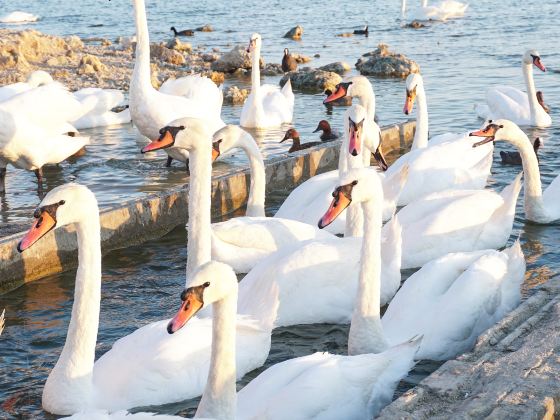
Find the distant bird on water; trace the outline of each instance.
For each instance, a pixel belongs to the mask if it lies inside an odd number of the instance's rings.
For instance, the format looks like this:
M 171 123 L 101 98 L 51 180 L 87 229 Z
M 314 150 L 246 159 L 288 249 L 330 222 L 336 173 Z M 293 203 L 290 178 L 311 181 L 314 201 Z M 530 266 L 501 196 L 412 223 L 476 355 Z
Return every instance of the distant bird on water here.
M 169 29 L 172 31 L 173 31 L 175 37 L 180 36 L 194 36 L 194 31 L 189 29 L 187 30 L 185 30 L 177 31 L 175 27 L 173 26 Z
M 362 29 L 354 30 L 353 34 L 358 35 L 363 35 L 368 36 L 369 34 L 369 32 L 368 25 L 365 25 L 364 29 Z
M 323 142 L 309 142 L 301 144 L 300 141 L 300 136 L 297 130 L 293 128 L 287 130 L 284 137 L 281 141 L 281 143 L 291 138 L 293 142 L 292 145 L 288 151 L 290 154 L 296 151 L 303 150 L 320 144 Z
M 288 72 L 297 70 L 297 63 L 296 59 L 292 56 L 287 48 L 284 49 L 284 54 L 281 67 L 284 72 Z
M 322 134 L 320 136 L 321 141 L 330 141 L 335 140 L 341 137 L 339 132 L 337 130 L 333 130 L 330 125 L 328 121 L 324 120 L 321 120 L 318 125 L 316 129 L 312 132 L 315 132 L 322 131 Z

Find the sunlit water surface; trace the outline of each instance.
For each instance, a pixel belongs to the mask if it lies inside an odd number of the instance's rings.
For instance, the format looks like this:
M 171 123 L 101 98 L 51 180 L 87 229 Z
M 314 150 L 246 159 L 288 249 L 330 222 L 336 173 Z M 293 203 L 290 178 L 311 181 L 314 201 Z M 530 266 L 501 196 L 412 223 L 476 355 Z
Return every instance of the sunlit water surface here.
M 258 31 L 263 35 L 263 53 L 267 62 L 280 62 L 283 47 L 308 55 L 321 54 L 309 64 L 316 66 L 340 60 L 353 64 L 359 56 L 382 42 L 416 60 L 421 66 L 427 91 L 432 134 L 477 128 L 480 124 L 473 111 L 473 105 L 483 100 L 486 87 L 499 83 L 524 87 L 519 63 L 521 55 L 526 48 L 538 48 L 550 72 L 535 74 L 537 88 L 544 91 L 546 101 L 552 108 L 553 125 L 550 129 L 528 131 L 530 137 L 541 136 L 545 144 L 539 153 L 544 186 L 560 173 L 556 151 L 559 140 L 560 52 L 555 44 L 559 36 L 560 7 L 556 1 L 507 1 L 472 2 L 466 18 L 417 30 L 401 28 L 398 2 L 383 0 L 374 3 L 359 0 L 348 7 L 336 2 L 301 2 L 257 1 L 229 1 L 171 2 L 167 1 L 149 2 L 148 11 L 152 39 L 167 39 L 169 26 L 189 28 L 209 23 L 216 29 L 211 33 L 198 33 L 188 42 L 228 50 L 233 44 L 246 42 L 251 32 Z M 75 271 L 40 280 L 0 297 L 0 308 L 6 307 L 6 328 L 0 340 L 0 417 L 53 418 L 40 409 L 40 397 L 43 384 L 63 345 L 72 303 Z M 163 238 L 137 247 L 110 252 L 104 259 L 101 317 L 97 348 L 97 357 L 107 351 L 115 340 L 150 322 L 171 316 L 176 309 L 179 292 L 183 283 L 186 257 L 184 229 L 179 228 Z M 86 155 L 74 163 L 65 163 L 46 170 L 47 190 L 71 180 L 83 182 L 94 190 L 102 206 L 181 184 L 185 180 L 182 166 L 164 169 L 165 155 L 141 156 L 138 151 L 145 142 L 131 125 L 114 128 L 87 130 L 93 141 Z M 31 11 L 44 17 L 38 23 L 26 26 L 48 33 L 68 35 L 114 37 L 134 33 L 130 0 L 26 1 L 4 0 L 0 6 L 0 14 L 15 10 Z M 530 294 L 532 288 L 557 275 L 560 262 L 558 252 L 560 230 L 558 226 L 538 226 L 524 223 L 521 195 L 511 241 L 520 236 L 528 264 L 524 295 Z M 346 351 L 347 327 L 331 325 L 285 327 L 275 331 L 267 366 L 289 358 L 324 350 L 341 353 Z M 37 188 L 33 174 L 9 168 L 7 196 L 1 198 L 0 215 L 3 226 L 27 223 L 38 201 Z M 314 139 L 312 131 L 320 119 L 326 118 L 336 127 L 341 128 L 344 108 L 328 110 L 321 105 L 322 95 L 296 94 L 294 121 L 304 140 Z M 378 114 L 381 124 L 403 121 L 404 81 L 371 78 L 376 92 Z M 499 190 L 512 181 L 521 168 L 502 166 L 496 159 L 489 187 Z M 283 154 L 288 146 L 278 144 L 283 130 L 274 130 L 257 136 L 265 155 Z M 418 367 L 399 388 L 400 393 L 438 366 L 430 363 Z M 191 414 L 196 400 L 151 409 L 159 412 Z M 303 42 L 282 39 L 283 32 L 300 23 L 305 29 Z M 370 23 L 370 37 L 334 37 L 366 23 Z M 238 123 L 241 107 L 223 106 L 223 119 L 229 123 Z M 287 191 L 277 191 L 269 198 L 268 210 L 272 215 L 286 195 Z M 243 155 L 238 153 L 226 160 L 229 165 L 244 165 Z M 248 86 L 249 79 L 227 81 L 233 84 Z M 266 82 L 276 83 L 279 78 L 266 78 Z M 497 144 L 496 150 L 507 149 L 507 145 Z M 255 376 L 251 373 L 240 384 Z

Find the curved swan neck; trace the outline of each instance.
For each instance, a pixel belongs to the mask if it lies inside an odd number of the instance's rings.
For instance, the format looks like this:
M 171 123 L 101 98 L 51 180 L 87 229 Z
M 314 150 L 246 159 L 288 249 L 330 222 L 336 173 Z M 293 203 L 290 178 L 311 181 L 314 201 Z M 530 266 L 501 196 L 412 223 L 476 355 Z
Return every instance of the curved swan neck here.
M 99 321 L 101 288 L 101 256 L 99 211 L 96 203 L 86 210 L 85 221 L 76 225 L 78 245 L 78 266 L 75 283 L 74 300 L 71 316 L 65 343 L 60 356 L 48 379 L 43 392 L 43 400 L 45 408 L 49 409 L 49 402 L 58 399 L 63 400 L 62 405 L 66 407 L 72 406 L 78 409 L 82 409 L 91 405 L 93 401 L 93 387 L 92 378 Z
M 417 87 L 417 94 L 416 98 L 417 102 L 416 121 L 416 128 L 412 146 L 411 147 L 411 151 L 419 148 L 424 148 L 428 146 L 429 125 L 427 103 L 425 91 L 423 86 L 420 83 Z
M 530 110 L 531 121 L 535 121 L 537 114 L 537 110 L 540 105 L 536 96 L 536 90 L 533 75 L 533 65 L 529 64 L 523 63 L 523 73 L 526 85 L 527 92 Z
M 211 358 L 207 383 L 196 413 L 195 417 L 215 418 L 221 420 L 234 420 L 236 411 L 236 358 L 235 354 L 236 344 L 236 332 L 237 292 L 236 292 L 213 304 L 213 317 L 212 340 Z
M 192 272 L 197 268 L 211 259 L 211 153 L 209 149 L 211 146 L 211 139 L 204 139 L 199 142 L 190 150 L 189 163 L 190 176 L 188 199 L 188 224 L 187 228 L 188 232 L 187 255 L 187 280 Z M 204 144 L 204 140 L 207 140 L 207 144 Z
M 135 16 L 136 34 L 137 41 L 136 48 L 136 56 L 131 85 L 136 85 L 140 88 L 153 88 L 151 84 L 150 54 L 149 33 L 144 0 L 133 0 Z M 131 87 L 131 93 L 135 90 Z
M 348 350 L 350 355 L 369 353 L 377 353 L 386 349 L 387 345 L 384 336 L 380 318 L 380 301 L 381 251 L 382 199 L 376 198 L 362 203 L 364 219 L 364 236 L 362 244 L 359 280 L 356 304 L 353 312 L 349 335 Z M 377 197 L 383 197 L 382 192 L 380 196 L 376 194 Z
M 251 55 L 252 65 L 251 74 L 252 92 L 254 96 L 260 89 L 260 46 L 256 46 Z
M 266 176 L 264 161 L 261 153 L 254 139 L 247 132 L 245 135 L 245 140 L 242 144 L 242 148 L 245 152 L 249 160 L 251 174 L 249 195 L 247 203 L 246 216 L 257 217 L 265 217 L 265 211 Z

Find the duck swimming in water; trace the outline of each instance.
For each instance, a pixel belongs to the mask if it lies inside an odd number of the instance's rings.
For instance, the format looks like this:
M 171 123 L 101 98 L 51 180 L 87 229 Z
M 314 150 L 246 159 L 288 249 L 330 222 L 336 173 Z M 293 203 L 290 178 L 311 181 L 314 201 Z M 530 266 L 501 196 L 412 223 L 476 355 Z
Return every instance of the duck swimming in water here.
M 522 159 L 520 153 L 517 151 L 500 151 L 501 161 L 502 159 L 502 164 L 521 166 L 522 164 Z M 538 150 L 542 145 L 542 141 L 540 138 L 536 138 L 533 144 L 533 148 L 538 160 Z
M 169 29 L 174 32 L 174 37 L 183 36 L 194 36 L 194 31 L 189 29 L 190 30 L 185 30 L 177 31 L 175 27 L 173 26 Z
M 316 129 L 313 132 L 315 133 L 321 131 L 323 132 L 320 136 L 321 141 L 325 142 L 335 140 L 340 138 L 341 137 L 340 133 L 336 130 L 333 130 L 330 125 L 328 121 L 324 120 L 321 120 L 318 125 Z
M 285 48 L 281 66 L 283 71 L 285 72 L 296 71 L 297 69 L 297 62 L 295 58 L 291 55 L 288 49 L 289 48 Z
M 292 139 L 292 145 L 288 151 L 288 153 L 292 153 L 301 150 L 307 149 L 314 146 L 321 144 L 323 142 L 314 142 L 300 143 L 300 136 L 297 130 L 292 128 L 287 130 L 284 137 L 281 141 L 281 143 L 289 139 Z

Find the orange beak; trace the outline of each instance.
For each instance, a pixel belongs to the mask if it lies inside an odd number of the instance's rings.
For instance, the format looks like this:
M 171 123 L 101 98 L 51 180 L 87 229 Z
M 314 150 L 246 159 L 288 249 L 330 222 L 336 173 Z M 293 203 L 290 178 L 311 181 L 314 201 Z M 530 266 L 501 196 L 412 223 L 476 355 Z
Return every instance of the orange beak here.
M 33 225 L 24 237 L 18 244 L 17 248 L 20 253 L 30 247 L 51 230 L 55 228 L 56 224 L 56 220 L 46 211 L 43 211 L 34 223 Z
M 215 149 L 216 148 L 212 148 L 212 162 L 214 162 L 220 155 L 220 151 Z
M 493 141 L 495 140 L 495 135 L 498 129 L 504 126 L 499 126 L 493 123 L 491 123 L 486 127 L 482 129 L 469 133 L 469 136 L 484 137 L 485 139 L 476 143 L 474 143 L 472 147 L 474 148 Z
M 412 112 L 413 108 L 414 100 L 412 96 L 407 95 L 403 109 L 403 113 L 406 115 L 408 115 Z
M 195 293 L 189 293 L 189 288 L 183 293 L 185 294 L 184 299 L 179 310 L 173 319 L 168 323 L 167 328 L 168 333 L 172 334 L 176 332 L 184 326 L 203 306 L 203 302 L 197 297 Z
M 346 90 L 343 86 L 339 86 L 335 92 L 330 94 L 323 102 L 323 104 L 326 104 L 332 102 L 345 96 L 346 96 Z
M 540 58 L 541 57 L 534 57 L 533 60 L 533 64 L 542 71 L 545 72 L 546 72 L 546 68 L 542 62 Z
M 152 140 L 150 144 L 141 149 L 141 153 L 144 153 L 156 150 L 164 149 L 170 147 L 174 144 L 174 138 L 170 131 L 166 130 L 164 134 L 157 139 L 156 140 Z
M 349 152 L 352 156 L 356 156 L 361 153 L 361 123 L 356 124 L 350 119 L 349 138 Z
M 338 187 L 333 194 L 334 198 L 329 207 L 327 211 L 323 216 L 318 223 L 318 228 L 322 229 L 326 227 L 332 223 L 351 203 L 351 199 L 346 196 Z

